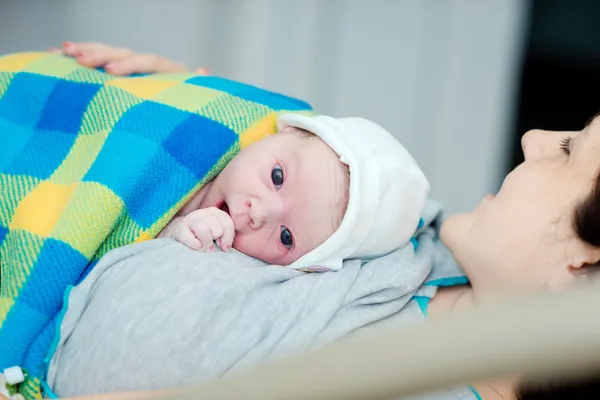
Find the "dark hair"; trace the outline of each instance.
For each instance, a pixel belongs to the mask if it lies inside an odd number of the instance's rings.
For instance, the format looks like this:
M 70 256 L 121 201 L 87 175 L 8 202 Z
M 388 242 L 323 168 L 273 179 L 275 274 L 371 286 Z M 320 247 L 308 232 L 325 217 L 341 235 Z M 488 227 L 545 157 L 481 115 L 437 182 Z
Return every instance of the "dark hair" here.
M 579 238 L 586 243 L 593 246 L 600 247 L 600 173 L 596 179 L 595 184 L 590 194 L 575 210 L 573 217 L 573 225 L 576 233 Z
M 520 384 L 517 390 L 516 395 L 517 399 L 522 400 L 553 400 L 564 399 L 575 400 L 600 399 L 600 372 L 577 379 L 561 380 L 553 380 L 552 382 L 529 384 Z M 577 236 L 584 242 L 592 246 L 600 247 L 600 173 L 596 179 L 592 190 L 589 196 L 577 206 L 573 214 L 572 221 L 573 227 Z
M 554 380 L 550 382 L 543 383 L 521 384 L 517 391 L 516 396 L 518 400 L 562 400 L 566 399 L 571 400 L 595 400 L 600 398 L 600 375 L 598 373 L 584 378 L 565 380 Z

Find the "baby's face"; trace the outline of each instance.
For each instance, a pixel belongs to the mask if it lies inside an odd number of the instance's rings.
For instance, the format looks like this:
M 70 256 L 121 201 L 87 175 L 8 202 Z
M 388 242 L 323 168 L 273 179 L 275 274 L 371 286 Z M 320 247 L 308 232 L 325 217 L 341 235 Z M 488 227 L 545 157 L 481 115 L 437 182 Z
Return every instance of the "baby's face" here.
M 333 151 L 318 137 L 308 138 L 295 131 L 285 131 L 255 143 L 241 151 L 216 178 L 201 204 L 200 208 L 215 206 L 228 212 L 234 222 L 236 233 L 233 246 L 236 250 L 271 264 L 288 265 L 317 247 L 333 234 L 340 224 L 347 206 L 349 181 L 347 170 Z

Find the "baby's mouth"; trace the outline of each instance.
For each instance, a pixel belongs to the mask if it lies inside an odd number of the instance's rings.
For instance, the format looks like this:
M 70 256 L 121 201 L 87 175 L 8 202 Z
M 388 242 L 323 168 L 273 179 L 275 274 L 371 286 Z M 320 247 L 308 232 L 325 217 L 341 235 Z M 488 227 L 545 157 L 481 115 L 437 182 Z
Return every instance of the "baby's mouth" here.
M 218 208 L 223 211 L 229 215 L 230 215 L 229 208 L 226 202 L 224 201 L 222 201 Z

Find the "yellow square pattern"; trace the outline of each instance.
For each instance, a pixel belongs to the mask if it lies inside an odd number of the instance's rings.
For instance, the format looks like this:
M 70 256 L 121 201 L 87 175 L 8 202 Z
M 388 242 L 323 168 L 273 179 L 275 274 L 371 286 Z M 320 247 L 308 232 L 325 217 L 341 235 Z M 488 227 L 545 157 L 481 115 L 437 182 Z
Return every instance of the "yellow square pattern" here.
M 175 81 L 157 80 L 140 77 L 141 78 L 126 78 L 114 79 L 107 83 L 107 86 L 113 86 L 118 87 L 143 99 L 152 99 L 159 93 L 165 90 L 180 84 L 179 82 Z
M 39 179 L 29 176 L 20 176 L 0 174 L 0 224 L 6 227 L 8 227 L 15 211 L 15 210 L 21 201 L 40 181 Z
M 30 53 L 21 53 L 11 54 L 1 57 L 0 58 L 0 69 L 4 71 L 20 71 L 24 69 L 27 65 L 36 60 L 42 57 L 47 55 L 47 53 L 41 52 L 32 52 Z
M 25 72 L 29 72 L 47 76 L 58 77 L 63 77 L 78 69 L 82 68 L 74 59 L 65 57 L 56 57 L 52 58 L 44 57 L 37 60 L 32 61 L 22 70 Z
M 36 234 L 43 237 L 49 237 L 62 214 L 73 196 L 78 184 L 62 185 L 49 182 L 42 182 L 34 189 L 21 201 L 16 210 L 9 227 L 12 230 L 25 230 Z
M 264 132 L 273 132 L 273 133 L 277 131 L 276 123 L 277 119 L 277 116 L 275 112 L 269 114 L 265 117 L 257 122 L 244 132 L 240 135 L 240 145 L 242 149 L 253 143 L 262 139 L 266 136 Z
M 211 103 L 224 93 L 219 91 L 188 84 L 178 84 L 177 86 L 166 90 L 158 94 L 153 100 L 157 102 L 167 104 L 176 108 L 194 113 Z
M 197 74 L 187 72 L 189 73 L 162 73 L 149 75 L 144 78 L 151 80 L 162 81 L 175 81 L 179 83 L 184 82 L 191 78 L 197 77 Z
M 81 182 L 77 187 L 69 205 L 60 215 L 60 219 L 51 233 L 52 238 L 66 242 L 89 259 L 93 257 L 97 249 L 90 244 L 100 244 L 111 231 L 114 223 L 118 221 L 123 211 L 123 201 L 113 192 L 105 186 L 94 182 Z

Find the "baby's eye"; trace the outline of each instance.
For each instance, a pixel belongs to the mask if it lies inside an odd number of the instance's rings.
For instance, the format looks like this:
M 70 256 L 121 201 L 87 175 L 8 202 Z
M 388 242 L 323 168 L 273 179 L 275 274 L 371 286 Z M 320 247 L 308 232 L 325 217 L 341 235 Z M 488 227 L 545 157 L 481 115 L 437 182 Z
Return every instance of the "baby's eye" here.
M 280 165 L 278 164 L 272 169 L 271 174 L 271 178 L 273 183 L 277 190 L 278 189 L 282 186 L 282 185 L 284 181 L 284 176 L 283 171 Z
M 291 248 L 293 244 L 293 237 L 291 233 L 288 228 L 287 228 L 283 226 L 281 228 L 280 239 L 282 244 L 287 248 Z

